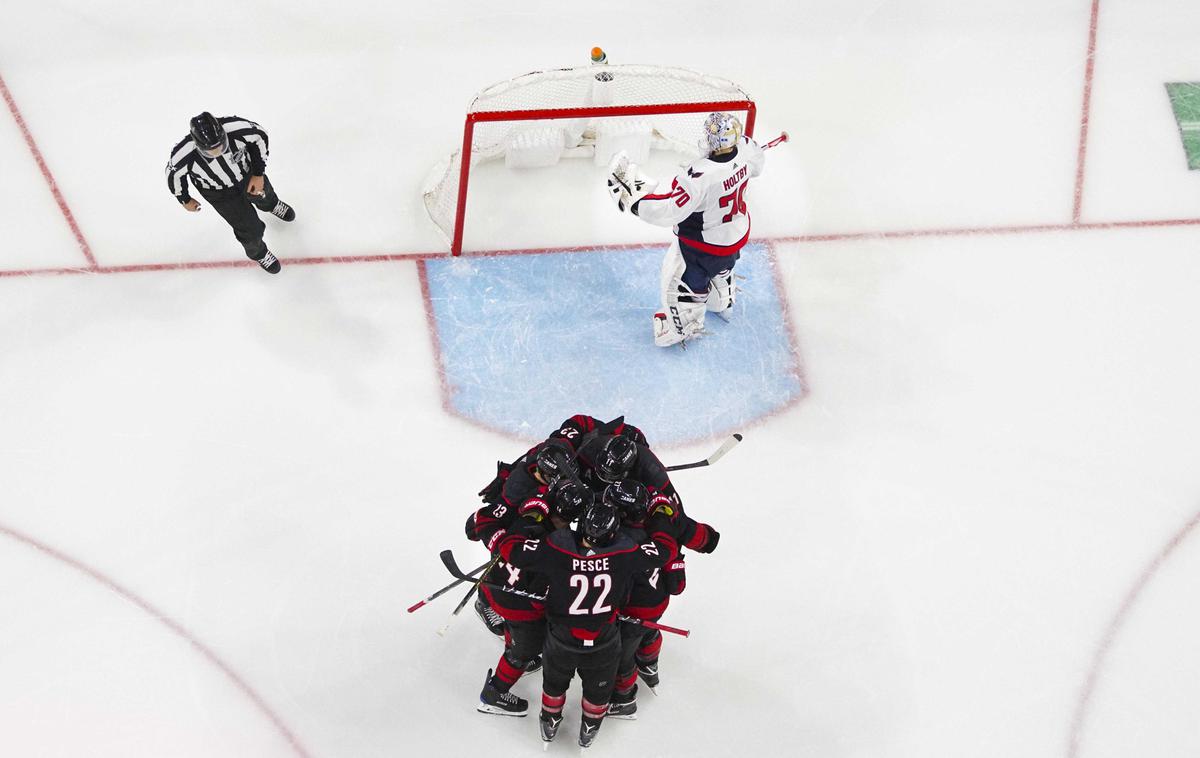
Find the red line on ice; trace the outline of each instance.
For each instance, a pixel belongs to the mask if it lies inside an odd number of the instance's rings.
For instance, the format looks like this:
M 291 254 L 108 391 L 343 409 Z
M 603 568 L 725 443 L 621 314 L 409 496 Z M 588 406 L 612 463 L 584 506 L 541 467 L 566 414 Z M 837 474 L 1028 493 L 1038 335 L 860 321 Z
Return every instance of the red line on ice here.
M 1077 155 L 1077 164 L 1074 191 L 1074 200 L 1072 218 L 1073 223 L 1080 223 L 1081 217 L 1088 136 L 1090 117 L 1090 107 L 1094 76 L 1099 7 L 1099 0 L 1092 0 L 1088 40 L 1079 141 Z
M 310 754 L 284 722 L 246 681 L 212 650 L 178 622 L 140 596 L 99 571 L 72 557 L 16 530 L 0 524 L 1 533 L 58 561 L 87 576 L 117 594 L 160 622 L 171 632 L 188 643 L 204 658 L 223 673 L 237 689 L 241 691 L 270 722 L 301 758 L 311 758 Z
M 450 395 L 449 385 L 446 378 L 438 328 L 429 286 L 427 267 L 423 259 L 417 261 L 417 269 L 427 330 L 430 341 L 437 373 L 442 409 L 449 415 L 457 416 L 452 406 Z
M 0 75 L 0 94 L 3 98 L 44 178 L 61 212 L 78 243 L 83 254 L 92 269 L 98 265 L 87 241 L 82 233 L 25 121 L 4 79 Z
M 936 237 L 1034 234 L 1041 233 L 1200 226 L 1200 218 L 1150 220 L 946 228 L 811 234 L 759 238 L 751 241 L 769 244 L 788 243 L 808 243 Z M 39 268 L 15 270 L 0 270 L 0 277 L 84 274 L 117 274 L 147 272 L 252 267 L 258 265 L 246 259 L 218 261 L 138 264 L 114 266 Z M 447 251 L 360 255 L 283 258 L 284 266 L 369 263 L 396 261 L 417 261 L 450 256 Z M 660 240 L 655 242 L 513 249 L 499 249 L 464 253 L 462 258 L 514 255 L 545 254 L 568 252 L 595 252 L 624 251 L 660 247 L 664 244 Z
M 1177 532 L 1143 570 L 1125 596 L 1105 630 L 1095 652 L 1071 722 L 1066 753 L 1068 758 L 1078 758 L 1088 713 L 1094 693 L 1111 649 L 1121 630 L 1131 615 L 1132 609 L 1151 580 L 1166 561 L 1193 531 L 1200 522 L 1200 511 L 1197 511 L 1183 527 Z

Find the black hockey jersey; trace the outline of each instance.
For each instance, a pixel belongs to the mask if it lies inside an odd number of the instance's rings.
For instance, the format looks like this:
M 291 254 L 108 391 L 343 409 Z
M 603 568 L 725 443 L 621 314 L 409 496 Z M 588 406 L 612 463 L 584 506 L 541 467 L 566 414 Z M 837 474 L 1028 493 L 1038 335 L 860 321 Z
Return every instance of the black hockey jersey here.
M 500 552 L 506 562 L 524 571 L 534 571 L 545 578 L 549 588 L 544 607 L 552 629 L 559 638 L 568 637 L 582 647 L 588 647 L 616 622 L 618 609 L 628 595 L 636 577 L 668 563 L 677 556 L 677 544 L 672 532 L 676 527 L 664 516 L 656 515 L 646 527 L 651 539 L 639 544 L 623 531 L 612 544 L 598 548 L 584 548 L 581 537 L 569 529 L 560 529 L 541 539 L 525 539 L 512 533 L 501 542 Z

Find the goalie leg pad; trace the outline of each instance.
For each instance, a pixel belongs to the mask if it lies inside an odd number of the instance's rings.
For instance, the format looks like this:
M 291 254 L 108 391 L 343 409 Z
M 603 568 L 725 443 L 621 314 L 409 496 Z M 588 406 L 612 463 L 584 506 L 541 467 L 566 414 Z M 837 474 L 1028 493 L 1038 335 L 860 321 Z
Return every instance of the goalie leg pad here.
M 736 283 L 731 269 L 727 269 L 718 273 L 711 281 L 710 293 L 707 303 L 707 311 L 715 313 L 724 313 L 733 307 L 736 299 Z
M 676 239 L 665 256 L 660 273 L 660 283 L 662 298 L 662 310 L 654 315 L 654 332 L 655 344 L 662 347 L 670 346 L 694 336 L 702 331 L 706 312 L 706 303 L 710 293 L 706 290 L 699 292 L 693 290 L 684 280 L 684 274 L 687 268 Z

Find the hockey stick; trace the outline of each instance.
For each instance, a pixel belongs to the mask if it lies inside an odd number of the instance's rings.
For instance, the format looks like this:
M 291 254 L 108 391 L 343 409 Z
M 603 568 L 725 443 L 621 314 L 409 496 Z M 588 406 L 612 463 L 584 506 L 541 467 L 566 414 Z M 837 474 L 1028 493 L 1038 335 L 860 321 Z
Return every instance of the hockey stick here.
M 467 580 L 463 579 L 457 579 L 449 584 L 422 600 L 408 608 L 406 612 L 411 613 L 447 592 Z M 489 566 L 492 561 L 488 561 L 468 573 L 467 577 L 472 577 Z
M 459 602 L 452 612 L 450 618 L 437 632 L 438 636 L 444 636 L 448 631 L 454 621 L 478 589 L 483 578 L 499 560 L 499 556 L 496 556 L 482 567 L 483 571 L 480 575 L 478 579 L 472 580 L 470 575 L 462 574 L 460 577 L 461 572 L 453 572 L 458 578 L 458 582 L 467 581 L 472 581 L 472 584 L 468 591 Z
M 776 138 L 761 146 L 762 149 L 770 149 L 782 143 L 789 141 L 789 135 L 785 130 Z
M 690 630 L 682 629 L 660 624 L 650 621 L 639 619 L 618 614 L 617 618 L 621 621 L 649 628 L 676 634 L 686 637 L 690 637 Z M 506 585 L 483 581 L 482 578 L 475 582 L 476 587 L 482 585 L 504 592 L 538 601 L 546 601 L 546 596 L 513 588 Z M 440 556 L 445 566 L 453 576 L 469 578 L 458 567 L 451 550 L 447 549 L 441 552 Z
M 617 617 L 623 622 L 661 631 L 665 631 L 686 637 L 690 637 L 690 630 L 672 627 L 651 621 L 623 615 Z
M 478 583 L 472 583 L 467 592 L 456 606 L 451 615 L 444 625 L 437 630 L 437 636 L 445 636 L 456 618 L 474 594 L 478 588 Z
M 708 466 L 713 464 L 726 454 L 735 446 L 742 441 L 743 437 L 740 433 L 735 433 L 728 439 L 712 454 L 707 459 L 697 462 L 665 467 L 668 472 Z

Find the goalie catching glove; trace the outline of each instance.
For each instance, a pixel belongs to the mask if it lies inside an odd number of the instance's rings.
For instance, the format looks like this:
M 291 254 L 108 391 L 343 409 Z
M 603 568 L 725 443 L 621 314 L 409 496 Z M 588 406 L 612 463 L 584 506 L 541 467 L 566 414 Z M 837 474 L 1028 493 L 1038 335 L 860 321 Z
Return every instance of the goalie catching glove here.
M 609 175 L 607 179 L 607 185 L 609 193 L 619 210 L 623 212 L 629 210 L 632 205 L 653 189 L 651 180 L 641 174 L 636 164 L 631 164 L 626 153 L 622 151 L 615 154 L 609 165 Z

